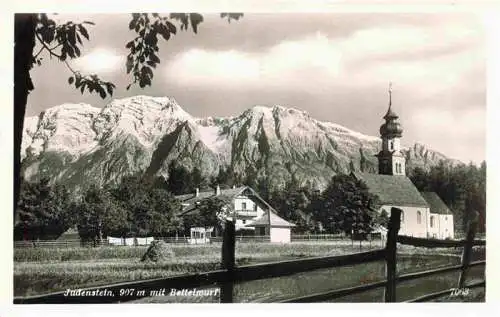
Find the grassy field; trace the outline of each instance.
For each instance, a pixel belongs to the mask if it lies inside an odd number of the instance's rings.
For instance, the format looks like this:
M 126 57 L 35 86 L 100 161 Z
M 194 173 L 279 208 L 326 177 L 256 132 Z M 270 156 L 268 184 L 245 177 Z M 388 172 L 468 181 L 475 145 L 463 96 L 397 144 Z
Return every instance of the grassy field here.
M 184 245 L 172 245 L 175 257 L 166 263 L 144 263 L 139 260 L 146 250 L 146 247 L 56 248 L 14 249 L 14 296 L 24 296 L 117 282 L 169 276 L 185 273 L 218 269 L 220 265 L 220 244 L 194 246 Z M 384 278 L 384 262 L 375 262 L 355 266 L 321 270 L 297 274 L 292 276 L 247 282 L 236 285 L 234 293 L 236 302 L 267 302 L 377 281 Z M 336 242 L 306 242 L 278 245 L 263 243 L 237 243 L 236 256 L 238 265 L 258 263 L 313 256 L 337 255 L 360 252 L 357 243 L 354 247 L 349 243 Z M 402 247 L 398 260 L 398 273 L 415 272 L 440 266 L 459 263 L 460 250 L 442 250 L 434 250 Z M 458 279 L 458 272 L 398 284 L 398 300 L 405 300 L 431 292 L 453 287 Z M 381 301 L 383 290 L 380 289 L 355 296 L 346 297 L 335 301 L 360 302 Z M 137 302 L 218 301 L 218 298 L 191 298 L 159 297 L 143 299 Z M 484 273 L 484 267 L 471 269 L 471 279 L 481 279 Z M 369 244 L 363 244 L 361 251 L 370 249 Z M 370 248 L 381 248 L 374 244 Z

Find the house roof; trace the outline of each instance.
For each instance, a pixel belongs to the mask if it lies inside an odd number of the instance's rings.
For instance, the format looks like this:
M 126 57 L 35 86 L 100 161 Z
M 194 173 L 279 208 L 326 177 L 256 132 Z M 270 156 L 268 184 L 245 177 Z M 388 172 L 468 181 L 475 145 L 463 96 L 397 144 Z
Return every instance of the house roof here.
M 240 187 L 224 189 L 220 189 L 220 194 L 218 195 L 215 194 L 215 190 L 200 191 L 198 195 L 192 194 L 186 194 L 174 196 L 182 203 L 184 207 L 180 212 L 180 216 L 197 211 L 197 203 L 210 198 L 216 197 L 222 200 L 229 201 L 240 194 L 249 187 L 245 186 L 240 186 Z
M 353 174 L 356 178 L 365 182 L 371 192 L 379 197 L 381 203 L 385 205 L 424 207 L 429 207 L 429 205 L 408 177 L 401 175 L 387 175 L 353 172 Z
M 421 194 L 430 206 L 430 212 L 436 214 L 452 214 L 450 210 L 441 198 L 434 192 L 421 192 Z
M 273 212 L 270 211 L 265 213 L 259 218 L 246 225 L 246 227 L 268 226 L 275 227 L 294 227 L 295 225 L 285 220 L 277 215 Z

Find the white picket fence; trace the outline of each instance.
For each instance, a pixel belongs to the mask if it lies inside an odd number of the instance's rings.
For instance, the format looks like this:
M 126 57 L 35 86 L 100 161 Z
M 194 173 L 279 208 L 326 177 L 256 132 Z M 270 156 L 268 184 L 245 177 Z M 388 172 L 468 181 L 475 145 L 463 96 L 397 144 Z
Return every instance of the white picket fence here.
M 50 240 L 28 241 L 14 241 L 14 248 L 39 247 L 52 247 L 56 248 L 69 247 L 80 247 L 82 245 L 79 239 L 70 239 L 66 240 Z M 358 243 L 341 234 L 302 234 L 300 235 L 291 235 L 291 241 L 294 242 L 322 241 L 326 242 L 331 241 L 335 241 L 346 244 L 351 243 Z M 143 245 L 147 245 L 153 240 L 147 241 L 153 238 L 114 238 L 112 239 L 104 239 L 97 245 L 104 246 L 128 246 L 130 247 Z M 236 241 L 241 243 L 250 242 L 270 242 L 270 235 L 258 236 L 240 236 L 236 235 Z M 172 237 L 155 237 L 154 240 L 162 240 L 168 243 L 175 244 L 190 244 L 190 237 L 186 236 Z M 210 237 L 210 243 L 222 243 L 222 237 Z M 369 237 L 368 241 L 381 241 L 378 243 L 383 243 L 382 239 L 375 237 Z

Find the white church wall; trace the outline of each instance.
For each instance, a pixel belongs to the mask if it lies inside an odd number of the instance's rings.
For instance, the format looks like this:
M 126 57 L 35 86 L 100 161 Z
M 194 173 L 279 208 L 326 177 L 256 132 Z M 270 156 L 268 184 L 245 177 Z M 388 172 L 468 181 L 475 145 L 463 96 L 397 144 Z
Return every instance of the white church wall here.
M 428 229 L 430 238 L 443 239 L 454 239 L 454 233 L 453 216 L 448 214 L 442 215 L 444 214 L 439 214 L 429 213 L 429 224 Z M 433 225 L 431 227 L 431 218 L 434 218 Z
M 429 216 L 429 207 L 411 207 L 405 206 L 387 205 L 383 205 L 380 210 L 385 209 L 390 218 L 390 211 L 392 207 L 398 208 L 403 211 L 401 225 L 399 232 L 400 235 L 404 235 L 416 237 L 427 237 L 427 233 Z M 418 211 L 421 214 L 420 219 L 420 224 L 418 221 Z
M 446 215 L 439 215 L 440 219 L 440 233 L 441 239 L 445 239 L 449 238 L 450 239 L 454 239 L 454 226 L 453 215 L 449 214 L 444 214 Z
M 440 227 L 441 223 L 440 218 L 438 214 L 429 213 L 428 226 L 429 238 L 441 239 L 440 232 L 441 231 Z

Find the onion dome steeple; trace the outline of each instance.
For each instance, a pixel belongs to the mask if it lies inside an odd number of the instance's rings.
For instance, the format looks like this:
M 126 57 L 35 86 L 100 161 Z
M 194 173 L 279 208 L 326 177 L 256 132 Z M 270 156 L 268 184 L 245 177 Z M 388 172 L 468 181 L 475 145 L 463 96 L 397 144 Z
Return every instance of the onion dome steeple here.
M 397 114 L 392 110 L 392 83 L 389 86 L 389 107 L 386 114 L 383 118 L 387 121 L 380 127 L 380 133 L 382 138 L 386 137 L 387 138 L 401 137 L 403 131 L 401 125 L 397 120 L 399 118 Z
M 380 127 L 380 131 L 382 142 L 382 146 L 381 151 L 377 154 L 379 169 L 379 174 L 405 176 L 405 157 L 401 150 L 400 140 L 403 131 L 399 122 L 397 121 L 398 117 L 392 109 L 392 86 L 390 83 L 389 88 L 389 107 L 384 117 L 385 123 Z

